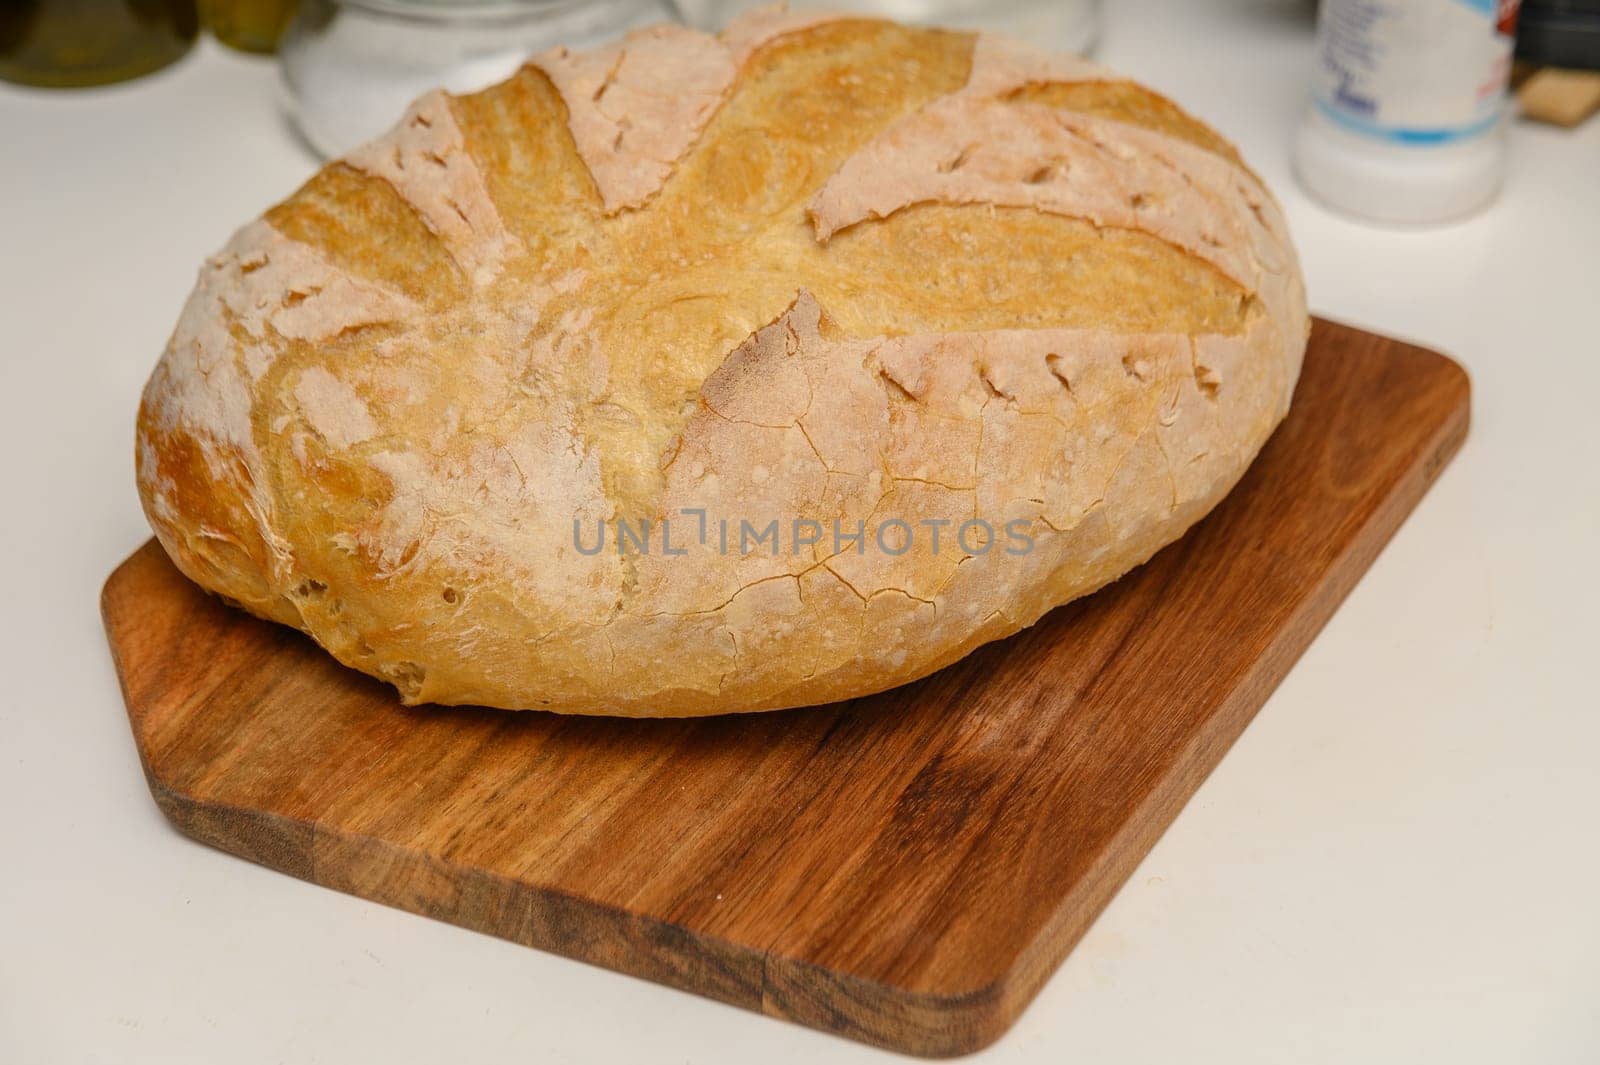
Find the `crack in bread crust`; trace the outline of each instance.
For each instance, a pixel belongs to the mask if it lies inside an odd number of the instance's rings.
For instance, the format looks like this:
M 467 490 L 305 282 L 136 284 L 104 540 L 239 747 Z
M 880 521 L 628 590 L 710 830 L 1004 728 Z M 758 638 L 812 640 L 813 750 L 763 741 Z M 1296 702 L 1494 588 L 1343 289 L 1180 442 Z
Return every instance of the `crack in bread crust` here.
M 1205 513 L 1233 484 L 1287 409 L 1308 328 L 1298 267 L 1277 204 L 1221 138 L 1162 98 L 1093 64 L 1003 40 L 809 12 L 764 11 L 737 22 L 718 38 L 662 26 L 589 53 L 547 52 L 506 83 L 464 98 L 429 93 L 388 136 L 352 154 L 245 229 L 207 267 L 145 392 L 137 449 L 140 492 L 157 537 L 192 579 L 261 615 L 305 629 L 343 662 L 392 682 L 406 700 L 650 716 L 761 710 L 860 696 L 925 674 L 1136 567 Z M 1027 553 L 911 538 L 861 551 L 820 537 L 785 549 L 661 551 L 661 521 L 694 514 L 828 526 L 1030 529 Z M 651 521 L 656 550 L 585 550 L 596 528 Z

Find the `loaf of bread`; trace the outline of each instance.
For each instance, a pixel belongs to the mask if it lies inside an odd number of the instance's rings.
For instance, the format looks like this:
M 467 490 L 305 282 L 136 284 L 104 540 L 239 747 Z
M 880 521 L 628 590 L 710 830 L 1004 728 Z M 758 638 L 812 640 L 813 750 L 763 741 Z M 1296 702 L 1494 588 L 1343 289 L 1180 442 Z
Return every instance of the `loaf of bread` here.
M 1085 61 L 994 37 L 775 8 L 744 17 L 716 36 L 663 25 L 594 51 L 541 53 L 509 81 L 470 96 L 425 95 L 390 134 L 327 166 L 208 261 L 144 394 L 137 437 L 138 486 L 151 524 L 177 567 L 202 586 L 260 616 L 302 629 L 342 662 L 392 683 L 405 700 L 646 717 L 766 710 L 842 700 L 914 680 L 1115 579 L 1182 534 L 1232 487 L 1287 410 L 1309 330 L 1301 278 L 1278 204 L 1225 140 L 1160 95 Z

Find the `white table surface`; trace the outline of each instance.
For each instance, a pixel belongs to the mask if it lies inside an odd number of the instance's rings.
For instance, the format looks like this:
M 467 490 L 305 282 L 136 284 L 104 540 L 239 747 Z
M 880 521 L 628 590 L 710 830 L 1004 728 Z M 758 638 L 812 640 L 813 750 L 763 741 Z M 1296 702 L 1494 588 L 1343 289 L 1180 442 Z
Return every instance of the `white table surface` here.
M 978 1061 L 1592 1063 L 1600 1060 L 1600 623 L 1600 120 L 1578 133 L 1517 126 L 1508 189 L 1492 210 L 1447 229 L 1390 233 L 1336 218 L 1309 202 L 1288 174 L 1287 151 L 1311 57 L 1307 5 L 1291 0 L 1111 0 L 1100 57 L 1174 95 L 1229 134 L 1285 201 L 1317 311 L 1450 351 L 1473 373 L 1476 423 L 1466 447 L 1255 721 L 1012 1031 Z M 0 89 L 0 459 L 5 518 L 0 534 L 0 1063 L 528 1062 L 865 1063 L 891 1060 L 879 1051 L 311 886 L 187 841 L 165 824 L 145 790 L 97 614 L 101 580 L 148 535 L 133 489 L 131 444 L 137 396 L 204 256 L 314 169 L 278 113 L 272 66 L 206 45 L 176 68 L 129 86 L 64 95 Z

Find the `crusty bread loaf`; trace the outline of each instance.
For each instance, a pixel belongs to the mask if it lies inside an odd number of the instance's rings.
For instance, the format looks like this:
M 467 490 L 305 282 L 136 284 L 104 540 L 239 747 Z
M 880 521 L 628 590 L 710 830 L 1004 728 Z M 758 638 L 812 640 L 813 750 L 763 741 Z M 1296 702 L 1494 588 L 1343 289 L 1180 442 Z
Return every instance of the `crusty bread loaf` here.
M 590 53 L 543 53 L 509 81 L 471 96 L 425 95 L 390 134 L 324 169 L 209 260 L 146 390 L 138 424 L 138 483 L 151 524 L 178 567 L 203 586 L 261 616 L 303 629 L 344 663 L 392 682 L 406 700 L 648 716 L 763 710 L 850 698 L 918 678 L 1122 575 L 1181 534 L 1228 492 L 1287 409 L 1309 328 L 1300 276 L 1278 205 L 1225 141 L 1164 98 L 1089 63 L 1001 39 L 822 14 L 763 10 L 713 36 L 661 26 Z

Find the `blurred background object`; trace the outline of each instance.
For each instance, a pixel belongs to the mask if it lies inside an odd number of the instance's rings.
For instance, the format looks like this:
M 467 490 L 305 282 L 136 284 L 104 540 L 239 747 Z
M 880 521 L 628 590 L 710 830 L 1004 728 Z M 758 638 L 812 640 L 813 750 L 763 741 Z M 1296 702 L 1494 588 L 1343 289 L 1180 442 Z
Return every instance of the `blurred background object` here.
M 135 78 L 167 66 L 186 54 L 196 38 L 198 23 L 194 0 L 0 0 L 0 79 L 41 87 L 78 87 L 108 84 Z
M 1518 28 L 1516 85 L 1521 114 L 1532 119 L 1565 127 L 1577 126 L 1600 110 L 1600 0 L 1524 0 Z
M 1545 66 L 1593 70 L 1600 69 L 1600 0 L 1523 0 L 1518 22 L 1517 59 Z
M 1318 17 L 1312 103 L 1301 125 L 1295 145 L 1295 171 L 1306 188 L 1326 204 L 1364 218 L 1387 223 L 1418 224 L 1452 221 L 1481 209 L 1499 192 L 1505 165 L 1505 107 L 1518 7 L 1518 0 L 1322 0 Z
M 1528 71 L 1516 92 L 1521 112 L 1525 117 L 1551 124 L 1570 128 L 1581 124 L 1600 109 L 1600 71 L 1545 67 Z
M 1099 30 L 1099 0 L 830 0 L 790 0 L 790 7 L 818 6 L 895 19 L 903 22 L 995 31 L 1028 40 L 1048 43 L 1047 47 L 1086 53 L 1094 46 Z M 731 17 L 753 8 L 770 5 L 771 0 L 677 0 L 686 21 L 700 29 L 719 30 Z
M 676 19 L 668 0 L 304 0 L 279 48 L 291 115 L 307 141 L 323 157 L 337 156 L 390 128 L 417 96 L 439 86 L 456 93 L 477 90 L 511 75 L 530 55 L 559 44 L 581 49 L 612 39 L 633 27 Z
M 298 6 L 298 0 L 199 0 L 199 12 L 204 28 L 225 45 L 241 51 L 260 54 L 271 54 L 276 50 Z

